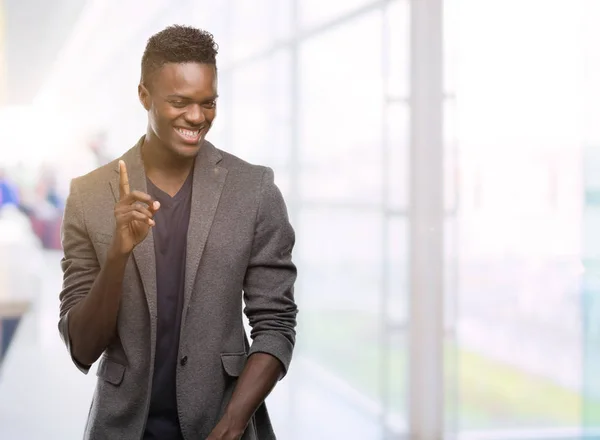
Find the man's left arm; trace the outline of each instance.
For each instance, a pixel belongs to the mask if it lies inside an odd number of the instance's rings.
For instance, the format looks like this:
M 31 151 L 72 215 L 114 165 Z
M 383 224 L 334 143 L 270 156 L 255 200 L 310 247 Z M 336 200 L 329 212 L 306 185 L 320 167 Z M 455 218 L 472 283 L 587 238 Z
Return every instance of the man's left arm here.
M 266 168 L 263 177 L 251 256 L 247 270 L 244 285 L 245 313 L 249 319 L 252 343 L 246 365 L 238 380 L 236 387 L 222 419 L 210 435 L 209 440 L 229 439 L 236 440 L 240 438 L 253 414 L 263 402 L 279 380 L 287 373 L 295 343 L 295 334 L 297 308 L 294 298 L 294 285 L 296 278 L 296 268 L 292 261 L 292 251 L 295 241 L 294 230 L 290 224 L 285 203 L 281 194 L 274 182 L 273 170 Z

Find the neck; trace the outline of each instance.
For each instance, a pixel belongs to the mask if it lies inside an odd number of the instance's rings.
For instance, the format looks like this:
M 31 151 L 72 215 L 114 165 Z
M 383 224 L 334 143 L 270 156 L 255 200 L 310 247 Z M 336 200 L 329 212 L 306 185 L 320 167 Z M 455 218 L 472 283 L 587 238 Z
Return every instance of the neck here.
M 142 146 L 142 157 L 146 174 L 150 178 L 159 178 L 159 180 L 185 180 L 195 162 L 195 157 L 189 158 L 183 158 L 175 155 L 167 148 L 161 145 L 161 140 L 156 137 L 154 133 L 149 129 Z

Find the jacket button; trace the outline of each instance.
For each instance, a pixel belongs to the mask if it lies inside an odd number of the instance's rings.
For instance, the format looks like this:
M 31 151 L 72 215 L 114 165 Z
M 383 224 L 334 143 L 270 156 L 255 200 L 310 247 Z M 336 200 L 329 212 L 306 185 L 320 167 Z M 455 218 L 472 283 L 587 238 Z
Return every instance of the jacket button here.
M 188 357 L 187 356 L 183 356 L 180 360 L 180 364 L 181 366 L 185 366 L 188 360 Z

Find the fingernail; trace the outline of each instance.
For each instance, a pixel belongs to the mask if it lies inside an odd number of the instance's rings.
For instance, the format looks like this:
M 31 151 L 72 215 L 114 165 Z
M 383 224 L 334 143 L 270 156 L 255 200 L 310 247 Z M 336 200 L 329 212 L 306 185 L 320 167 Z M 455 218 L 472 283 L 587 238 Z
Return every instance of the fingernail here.
M 160 208 L 160 204 L 157 200 L 155 203 L 154 201 L 154 209 L 158 209 Z

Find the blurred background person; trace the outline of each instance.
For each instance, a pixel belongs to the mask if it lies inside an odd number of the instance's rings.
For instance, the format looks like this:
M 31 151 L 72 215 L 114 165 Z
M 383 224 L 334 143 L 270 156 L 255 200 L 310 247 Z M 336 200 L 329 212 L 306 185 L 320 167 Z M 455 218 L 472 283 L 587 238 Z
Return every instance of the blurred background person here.
M 14 183 L 9 179 L 4 170 L 0 168 L 0 208 L 6 205 L 10 205 L 19 206 L 18 189 Z

